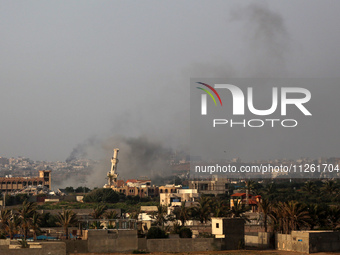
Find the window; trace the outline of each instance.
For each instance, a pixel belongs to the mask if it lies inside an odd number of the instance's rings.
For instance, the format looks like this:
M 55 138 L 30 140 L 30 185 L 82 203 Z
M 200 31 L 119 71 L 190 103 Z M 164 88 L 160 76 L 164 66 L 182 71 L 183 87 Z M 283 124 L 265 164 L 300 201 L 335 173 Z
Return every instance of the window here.
M 216 228 L 219 228 L 219 223 L 216 223 Z

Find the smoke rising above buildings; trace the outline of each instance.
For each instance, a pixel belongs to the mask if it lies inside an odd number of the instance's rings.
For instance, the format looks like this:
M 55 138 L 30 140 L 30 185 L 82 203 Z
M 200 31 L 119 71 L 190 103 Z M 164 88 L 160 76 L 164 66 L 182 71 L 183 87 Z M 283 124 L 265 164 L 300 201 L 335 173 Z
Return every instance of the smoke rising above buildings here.
M 95 154 L 100 157 L 100 162 L 86 180 L 87 185 L 100 187 L 106 182 L 105 177 L 110 168 L 110 160 L 114 148 L 120 148 L 118 170 L 119 178 L 136 178 L 142 176 L 155 177 L 159 175 L 171 175 L 168 162 L 170 151 L 177 149 L 186 149 L 189 155 L 189 130 L 189 92 L 188 88 L 190 77 L 217 77 L 221 78 L 240 77 L 272 77 L 283 76 L 285 72 L 286 56 L 287 51 L 290 47 L 289 37 L 282 17 L 277 13 L 269 9 L 267 5 L 254 3 L 249 5 L 231 10 L 230 15 L 230 22 L 240 25 L 240 35 L 244 38 L 243 49 L 246 53 L 239 63 L 229 60 L 217 59 L 217 61 L 196 62 L 189 66 L 185 67 L 178 66 L 180 71 L 177 78 L 156 75 L 153 82 L 160 85 L 155 91 L 149 91 L 147 97 L 153 100 L 144 100 L 141 105 L 139 101 L 134 105 L 129 106 L 130 110 L 121 109 L 123 113 L 116 114 L 112 129 L 115 135 L 109 138 L 91 138 L 75 147 L 67 160 L 71 160 L 76 157 L 91 156 Z M 242 140 L 232 136 L 229 141 L 237 151 L 241 151 Z M 266 92 L 262 99 L 266 99 Z M 244 159 L 247 155 L 242 155 Z

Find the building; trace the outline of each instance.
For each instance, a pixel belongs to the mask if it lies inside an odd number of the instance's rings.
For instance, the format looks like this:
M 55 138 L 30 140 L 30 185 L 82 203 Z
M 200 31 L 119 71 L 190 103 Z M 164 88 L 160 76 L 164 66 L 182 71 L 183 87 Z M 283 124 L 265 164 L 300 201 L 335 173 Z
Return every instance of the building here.
M 195 180 L 189 181 L 189 189 L 195 189 L 201 194 L 212 194 L 216 196 L 220 194 L 227 194 L 229 190 L 228 181 L 226 178 L 219 178 L 216 176 L 212 178 L 214 179 L 208 180 Z
M 138 196 L 142 198 L 145 197 L 153 197 L 158 196 L 159 192 L 158 191 L 158 187 L 151 185 L 151 180 L 146 177 L 139 179 L 130 179 L 125 182 L 122 180 L 118 180 L 117 166 L 119 161 L 118 156 L 119 149 L 115 147 L 113 155 L 111 159 L 111 170 L 107 174 L 108 183 L 103 186 L 105 188 L 110 188 L 119 193 L 123 194 L 127 196 Z
M 251 207 L 252 212 L 258 212 L 258 203 L 262 202 L 261 201 L 261 197 L 260 195 L 256 195 L 248 194 L 248 199 L 245 197 L 247 196 L 246 193 L 236 193 L 232 195 L 231 196 L 230 203 L 230 207 L 234 207 L 237 202 L 237 204 L 239 203 L 245 205 L 247 205 Z
M 197 202 L 200 196 L 196 189 L 175 189 L 177 190 L 173 189 L 171 190 L 176 192 L 167 193 L 169 192 L 164 193 L 160 193 L 160 204 L 166 206 L 176 206 L 181 205 L 182 202 Z
M 214 217 L 210 220 L 212 220 L 212 233 L 217 239 L 226 240 L 226 241 L 223 246 L 223 249 L 227 250 L 234 249 L 240 249 L 240 245 L 241 247 L 244 242 L 244 220 L 240 218 L 232 218 L 218 217 Z
M 0 177 L 0 190 L 3 191 L 11 192 L 18 191 L 29 188 L 30 187 L 36 187 L 38 186 L 45 187 L 49 190 L 51 190 L 51 171 L 49 170 L 41 170 L 43 171 L 39 171 L 39 176 L 37 177 Z

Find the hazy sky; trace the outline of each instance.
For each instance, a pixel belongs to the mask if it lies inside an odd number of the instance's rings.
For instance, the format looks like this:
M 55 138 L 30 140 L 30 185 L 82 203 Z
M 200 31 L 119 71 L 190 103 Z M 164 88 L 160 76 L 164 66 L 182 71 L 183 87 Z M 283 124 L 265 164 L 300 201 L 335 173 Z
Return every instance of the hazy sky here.
M 336 1 L 197 1 L 52 1 L 0 1 L 0 145 L 0 156 L 10 157 L 25 156 L 35 160 L 65 160 L 74 147 L 92 137 L 97 137 L 103 140 L 115 135 L 120 135 L 136 137 L 143 135 L 157 139 L 172 147 L 186 148 L 189 140 L 189 93 L 190 77 L 219 77 L 225 75 L 248 77 L 270 73 L 295 77 L 338 77 L 340 65 L 340 2 Z M 269 24 L 280 28 L 272 42 L 266 36 L 258 38 L 256 31 L 262 31 L 265 35 L 272 32 Z

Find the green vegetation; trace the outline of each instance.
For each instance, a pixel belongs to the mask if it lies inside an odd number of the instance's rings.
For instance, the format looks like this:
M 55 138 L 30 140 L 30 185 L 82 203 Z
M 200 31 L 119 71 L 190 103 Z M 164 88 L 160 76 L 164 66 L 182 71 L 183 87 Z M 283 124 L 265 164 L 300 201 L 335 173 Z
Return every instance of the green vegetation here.
M 158 227 L 151 227 L 148 231 L 147 235 L 147 239 L 155 239 L 166 238 L 168 237 L 165 232 L 165 231 Z
M 68 238 L 68 230 L 69 226 L 75 225 L 77 222 L 77 217 L 75 213 L 71 210 L 65 210 L 65 209 L 60 213 L 59 211 L 57 218 L 57 225 L 62 226 L 64 230 L 64 233 L 66 237 L 67 240 Z

